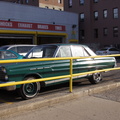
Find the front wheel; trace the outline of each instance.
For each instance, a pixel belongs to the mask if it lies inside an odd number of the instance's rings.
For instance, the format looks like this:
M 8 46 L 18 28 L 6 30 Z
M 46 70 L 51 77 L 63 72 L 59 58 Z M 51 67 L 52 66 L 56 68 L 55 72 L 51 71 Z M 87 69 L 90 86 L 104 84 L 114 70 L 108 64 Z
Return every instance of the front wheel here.
M 95 84 L 99 83 L 102 79 L 102 77 L 101 73 L 93 73 L 95 74 L 91 74 L 93 75 L 89 77 L 89 80 L 91 84 Z
M 20 95 L 23 99 L 30 99 L 36 96 L 40 90 L 40 83 L 36 82 L 34 83 L 30 83 L 21 85 L 21 86 L 18 90 L 18 91 Z M 35 79 L 35 77 L 26 77 L 25 80 L 30 80 Z

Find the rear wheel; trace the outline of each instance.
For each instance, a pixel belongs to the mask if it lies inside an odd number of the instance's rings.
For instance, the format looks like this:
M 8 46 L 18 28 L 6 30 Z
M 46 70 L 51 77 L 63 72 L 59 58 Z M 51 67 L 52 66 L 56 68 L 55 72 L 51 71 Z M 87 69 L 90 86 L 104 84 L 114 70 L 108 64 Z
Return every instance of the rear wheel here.
M 40 90 L 40 83 L 36 82 L 34 83 L 30 83 L 21 85 L 21 86 L 18 90 L 18 91 L 20 95 L 23 99 L 30 99 L 36 96 Z M 35 77 L 26 77 L 25 80 L 30 80 L 35 79 Z
M 89 77 L 89 80 L 91 84 L 95 84 L 99 83 L 102 79 L 102 77 L 101 73 L 93 73 L 95 74 L 91 74 L 93 75 Z

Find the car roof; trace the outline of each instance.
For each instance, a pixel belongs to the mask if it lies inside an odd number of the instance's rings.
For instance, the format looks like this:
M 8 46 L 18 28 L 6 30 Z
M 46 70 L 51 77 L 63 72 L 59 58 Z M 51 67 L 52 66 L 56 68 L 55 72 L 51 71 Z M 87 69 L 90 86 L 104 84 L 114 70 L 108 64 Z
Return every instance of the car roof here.
M 27 44 L 17 44 L 13 45 L 6 45 L 0 46 L 1 47 L 5 46 L 5 47 L 18 46 L 35 46 L 37 45 Z
M 54 44 L 42 44 L 37 46 L 66 46 L 66 45 L 70 46 L 74 45 L 79 46 L 86 46 L 86 45 L 74 43 L 58 43 Z

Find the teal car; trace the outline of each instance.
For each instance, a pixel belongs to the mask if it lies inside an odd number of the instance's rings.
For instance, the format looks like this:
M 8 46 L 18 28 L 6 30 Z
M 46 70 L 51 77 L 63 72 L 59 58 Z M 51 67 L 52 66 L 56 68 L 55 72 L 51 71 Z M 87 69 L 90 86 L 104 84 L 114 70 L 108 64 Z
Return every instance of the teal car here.
M 73 73 L 79 73 L 108 68 L 112 68 L 116 66 L 116 61 L 114 57 L 91 58 L 88 57 L 91 56 L 96 56 L 96 54 L 88 47 L 84 45 L 78 44 L 44 44 L 46 45 L 41 45 L 34 47 L 29 51 L 25 57 L 25 59 L 38 58 L 47 58 L 66 57 L 87 57 L 89 58 L 79 59 L 74 59 L 73 62 Z M 51 61 L 40 61 L 36 62 L 18 63 L 12 63 L 14 64 L 0 66 L 0 83 L 4 83 L 17 81 L 32 80 L 32 79 L 45 78 L 59 76 L 64 75 L 68 75 L 70 74 L 69 69 L 70 65 L 70 61 L 68 60 L 53 60 Z M 6 90 L 15 90 L 17 89 L 20 95 L 23 99 L 29 99 L 34 97 L 38 94 L 42 87 L 46 87 L 46 86 L 59 84 L 64 82 L 68 82 L 69 79 L 57 79 L 59 80 L 54 80 L 48 81 L 38 82 L 20 85 L 15 86 L 5 87 Z M 93 74 L 89 74 L 82 76 L 73 77 L 73 80 L 76 80 L 85 77 L 93 84 L 99 83 L 102 79 L 102 77 L 101 73 L 97 73 Z
M 0 60 L 4 60 L 15 59 L 23 59 L 23 56 L 18 54 L 18 53 L 15 52 L 11 50 L 0 50 Z

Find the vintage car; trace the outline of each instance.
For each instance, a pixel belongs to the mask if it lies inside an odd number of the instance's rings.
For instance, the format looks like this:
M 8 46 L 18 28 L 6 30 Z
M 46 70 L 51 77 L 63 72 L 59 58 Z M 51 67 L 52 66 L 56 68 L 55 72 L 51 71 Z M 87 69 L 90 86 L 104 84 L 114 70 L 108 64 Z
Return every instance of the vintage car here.
M 25 59 L 38 58 L 47 58 L 66 57 L 87 57 L 89 58 L 78 59 L 74 59 L 73 62 L 73 73 L 79 73 L 97 70 L 108 68 L 112 68 L 116 66 L 116 61 L 114 57 L 91 58 L 88 56 L 96 56 L 96 54 L 88 47 L 84 45 L 76 44 L 47 44 L 43 45 L 40 45 L 32 48 L 25 57 Z M 15 63 L 8 65 L 6 64 L 2 66 L 1 64 L 0 69 L 0 83 L 4 83 L 18 81 L 30 80 L 34 79 L 52 77 L 64 75 L 69 75 L 70 73 L 70 61 L 68 60 L 53 60 L 49 61 L 41 61 L 33 62 Z M 60 79 L 58 80 L 53 80 L 49 81 L 37 82 L 26 84 L 14 86 L 5 87 L 5 89 L 9 90 L 13 90 L 17 89 L 20 95 L 23 99 L 29 99 L 35 97 L 39 92 L 41 88 L 46 86 L 51 85 L 59 84 L 63 82 L 68 82 L 69 79 Z M 102 79 L 102 77 L 101 73 L 95 73 L 93 74 L 89 74 L 82 76 L 73 77 L 73 81 L 75 79 L 79 79 L 85 77 L 93 84 L 99 83 Z
M 114 47 L 105 47 L 97 51 L 96 52 L 97 55 L 107 55 L 116 54 L 120 54 L 120 50 Z

